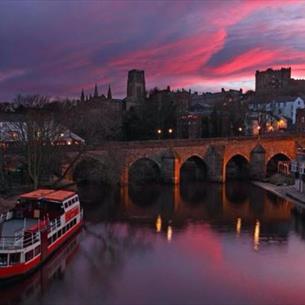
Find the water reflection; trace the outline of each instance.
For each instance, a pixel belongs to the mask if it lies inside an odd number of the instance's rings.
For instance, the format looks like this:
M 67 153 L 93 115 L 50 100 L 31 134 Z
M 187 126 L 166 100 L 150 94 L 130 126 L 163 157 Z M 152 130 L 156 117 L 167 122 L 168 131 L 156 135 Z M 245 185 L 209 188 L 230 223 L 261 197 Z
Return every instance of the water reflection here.
M 238 236 L 240 236 L 242 224 L 242 220 L 239 216 L 237 219 L 236 228 L 237 237 Z
M 49 289 L 53 282 L 62 282 L 66 268 L 68 267 L 79 248 L 79 235 L 75 235 L 58 251 L 38 270 L 31 275 L 24 279 L 12 284 L 5 284 L 4 286 L 0 286 L 0 304 L 10 304 L 14 305 L 22 303 L 27 304 L 34 304 L 46 290 Z
M 80 190 L 81 199 L 85 198 L 86 226 L 83 230 L 80 240 L 72 254 L 60 256 L 53 268 L 42 269 L 37 279 L 33 278 L 0 292 L 0 299 L 9 304 L 27 303 L 34 304 L 192 304 L 227 304 L 229 299 L 232 304 L 270 304 L 305 303 L 302 281 L 305 271 L 301 267 L 304 261 L 305 243 L 305 229 L 303 212 L 297 209 L 290 203 L 253 186 L 235 182 L 224 186 L 205 183 L 184 185 L 180 187 L 160 186 L 116 189 L 99 199 L 98 188 L 90 187 L 90 191 L 86 191 L 86 187 Z M 30 297 L 24 295 L 31 285 L 37 282 L 39 287 Z M 53 280 L 42 281 L 47 276 Z
M 143 185 L 141 191 L 143 198 L 143 202 L 140 201 L 139 195 L 135 203 L 134 196 L 122 196 L 121 201 L 124 211 L 124 219 L 130 223 L 151 223 L 155 225 L 157 232 L 161 232 L 163 227 L 165 231 L 170 220 L 173 227 L 183 228 L 190 222 L 208 222 L 217 231 L 235 232 L 239 235 L 243 233 L 259 232 L 262 236 L 272 236 L 273 239 L 278 236 L 281 240 L 287 236 L 289 229 L 291 204 L 286 201 L 274 197 L 270 197 L 267 193 L 251 185 L 236 182 L 223 186 L 216 184 L 210 184 L 206 183 L 183 185 L 180 187 L 159 187 L 158 191 L 155 186 L 155 192 L 159 196 L 151 197 L 148 205 L 147 203 Z M 265 237 L 261 240 L 267 240 Z
M 254 233 L 254 250 L 258 251 L 257 250 L 259 249 L 260 235 L 260 223 L 258 219 L 255 224 Z
M 161 232 L 162 226 L 162 222 L 161 215 L 158 215 L 156 222 L 156 232 L 159 233 Z

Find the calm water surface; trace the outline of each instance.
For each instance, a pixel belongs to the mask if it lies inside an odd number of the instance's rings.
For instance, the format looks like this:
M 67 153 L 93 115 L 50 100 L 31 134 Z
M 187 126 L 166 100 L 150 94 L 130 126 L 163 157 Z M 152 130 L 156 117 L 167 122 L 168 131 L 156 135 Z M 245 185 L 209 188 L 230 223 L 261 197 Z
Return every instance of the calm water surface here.
M 0 303 L 5 304 L 305 304 L 305 226 L 302 217 L 294 213 L 294 205 L 249 184 L 234 183 L 224 186 L 200 183 L 173 188 L 155 186 L 130 188 L 102 195 L 98 187 L 87 186 L 80 189 L 80 195 L 85 206 L 86 227 L 38 271 L 26 280 L 0 290 Z

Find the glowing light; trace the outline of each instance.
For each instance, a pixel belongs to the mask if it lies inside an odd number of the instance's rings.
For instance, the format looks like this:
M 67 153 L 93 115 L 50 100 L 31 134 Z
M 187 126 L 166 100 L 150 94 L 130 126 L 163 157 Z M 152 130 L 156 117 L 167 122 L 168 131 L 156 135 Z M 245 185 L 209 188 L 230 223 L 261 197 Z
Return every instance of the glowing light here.
M 161 134 L 162 132 L 161 128 L 160 130 L 159 128 L 157 131 L 158 134 Z
M 162 220 L 160 215 L 159 214 L 156 220 L 156 225 L 155 223 L 156 227 L 156 231 L 157 233 L 161 232 L 162 226 Z
M 69 139 L 67 142 L 67 145 L 71 145 L 72 143 Z
M 286 128 L 286 125 L 284 120 L 282 119 L 281 118 L 278 122 L 278 127 L 281 128 Z
M 240 217 L 238 218 L 237 219 L 236 228 L 236 232 L 238 236 L 239 236 L 241 232 L 242 220 Z
M 254 234 L 254 250 L 256 250 L 256 252 L 259 248 L 259 240 L 260 236 L 259 238 L 260 232 L 260 224 L 259 220 L 257 220 L 255 225 Z
M 167 240 L 170 242 L 172 239 L 173 231 L 171 226 L 169 225 L 167 229 Z
M 173 131 L 174 130 L 170 128 L 169 130 L 168 128 L 168 132 L 171 134 Z

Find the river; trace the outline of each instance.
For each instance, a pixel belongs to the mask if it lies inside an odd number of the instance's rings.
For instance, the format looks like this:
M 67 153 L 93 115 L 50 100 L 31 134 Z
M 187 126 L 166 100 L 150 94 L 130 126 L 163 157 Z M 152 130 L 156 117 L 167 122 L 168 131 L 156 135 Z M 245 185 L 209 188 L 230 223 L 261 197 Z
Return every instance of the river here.
M 74 237 L 40 269 L 27 279 L 4 288 L 0 289 L 0 304 L 7 304 L 134 304 L 305 304 L 304 282 L 305 276 L 305 223 L 301 216 L 295 213 L 293 204 L 252 185 L 244 183 L 237 182 L 223 185 L 204 183 L 185 184 L 180 187 L 154 186 L 123 188 L 114 192 L 101 193 L 100 187 L 91 185 L 81 187 L 79 193 L 83 203 L 86 224 L 82 231 Z

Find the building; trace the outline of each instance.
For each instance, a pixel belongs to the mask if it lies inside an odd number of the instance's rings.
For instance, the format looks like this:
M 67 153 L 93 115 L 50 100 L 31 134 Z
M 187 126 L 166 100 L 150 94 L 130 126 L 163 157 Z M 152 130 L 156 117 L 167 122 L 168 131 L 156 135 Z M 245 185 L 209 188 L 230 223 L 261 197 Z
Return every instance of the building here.
M 305 133 L 305 109 L 297 109 L 296 116 L 296 131 L 299 133 Z
M 249 103 L 249 108 L 251 111 L 260 112 L 267 112 L 273 115 L 274 116 L 280 117 L 284 117 L 290 120 L 293 126 L 294 125 L 296 124 L 296 120 L 297 110 L 305 108 L 305 104 L 304 100 L 300 97 L 280 97 L 276 99 L 275 99 L 270 102 L 261 102 L 253 101 L 250 105 Z
M 85 144 L 85 140 L 76 134 L 72 132 L 68 129 L 63 128 L 63 132 L 60 133 L 53 142 L 54 145 L 81 145 Z
M 190 113 L 182 115 L 177 119 L 177 137 L 180 138 L 201 138 L 202 136 L 202 115 L 201 115 L 197 113 Z
M 302 150 L 297 153 L 297 157 L 296 160 L 291 161 L 291 173 L 293 174 L 295 181 L 295 185 L 294 185 L 297 191 L 304 193 L 305 193 L 305 152 Z
M 212 93 L 210 92 L 199 94 L 196 92 L 191 95 L 191 105 L 199 104 L 202 105 L 210 105 L 219 106 L 217 105 L 222 104 L 225 102 L 235 102 L 240 100 L 243 98 L 243 94 L 242 89 L 238 90 L 235 90 L 231 89 L 226 91 L 223 87 L 222 90 L 219 92 Z
M 290 124 L 290 120 L 283 116 L 274 115 L 270 112 L 248 112 L 245 117 L 244 123 L 245 129 L 245 135 L 252 136 L 256 136 L 260 134 L 276 133 L 283 132 L 287 130 Z
M 181 90 L 172 91 L 169 86 L 165 89 L 160 89 L 156 88 L 150 91 L 148 99 L 157 106 L 157 109 L 161 109 L 161 105 L 163 105 L 167 103 L 171 104 L 175 106 L 178 114 L 182 114 L 188 112 L 190 108 L 191 104 L 191 96 L 190 92 L 183 89 Z
M 0 119 L 0 144 L 6 146 L 12 146 L 20 143 L 24 143 L 28 141 L 28 124 L 25 119 L 23 115 L 13 113 L 5 116 L 2 115 Z M 44 126 L 40 126 L 37 128 L 38 132 L 44 133 L 42 140 L 50 142 L 55 145 L 78 145 L 85 144 L 85 140 L 70 130 L 68 128 L 53 121 L 47 121 Z M 35 136 L 39 139 L 39 133 Z
M 291 67 L 287 68 L 282 68 L 278 70 L 274 70 L 270 68 L 264 71 L 256 71 L 255 78 L 255 83 L 256 95 L 267 98 L 269 97 L 283 95 L 294 95 L 305 94 L 305 80 L 292 79 L 291 74 Z
M 127 89 L 127 100 L 129 104 L 138 104 L 145 100 L 146 96 L 146 95 L 145 74 L 143 70 L 139 70 L 133 69 L 128 72 Z

